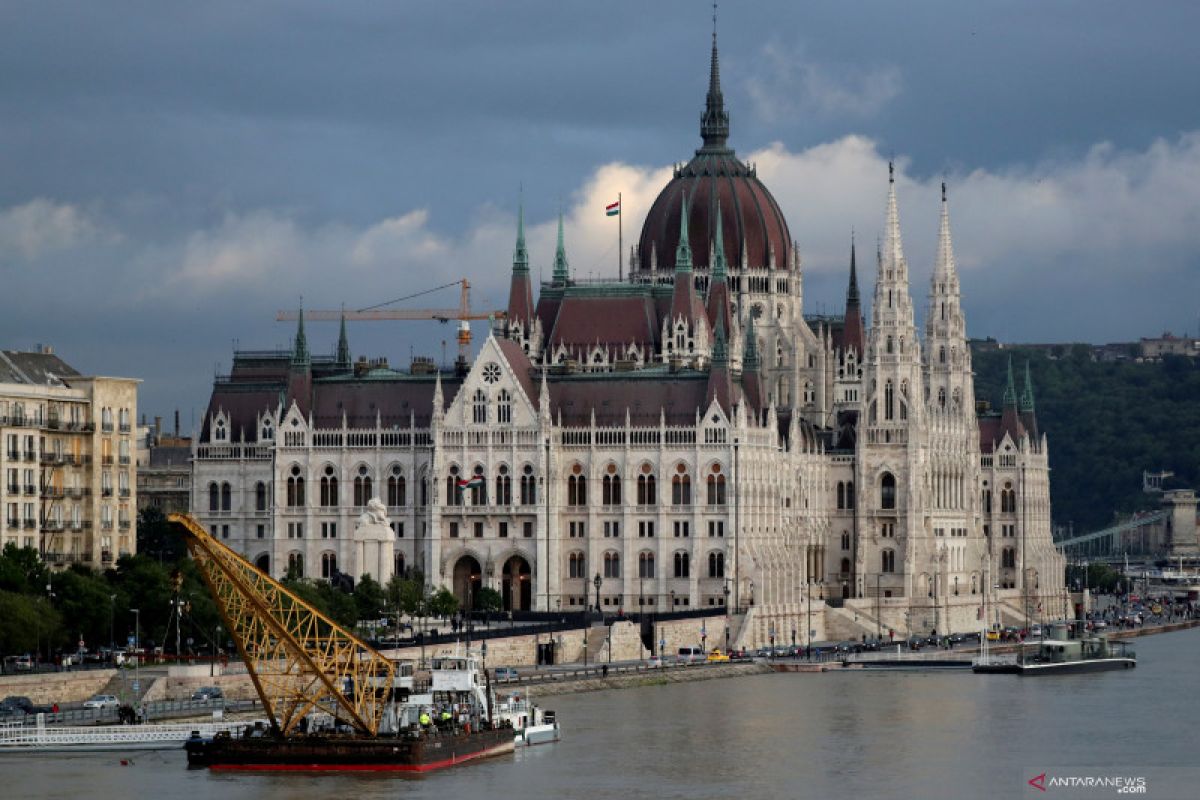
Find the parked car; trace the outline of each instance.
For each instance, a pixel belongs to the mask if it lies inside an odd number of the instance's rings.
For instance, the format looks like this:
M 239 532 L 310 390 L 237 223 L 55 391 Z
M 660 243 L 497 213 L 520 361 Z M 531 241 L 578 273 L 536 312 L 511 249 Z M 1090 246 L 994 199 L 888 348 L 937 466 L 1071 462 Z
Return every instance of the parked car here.
M 665 665 L 661 656 L 654 656 L 649 658 L 644 663 L 645 668 L 661 668 Z
M 54 713 L 55 707 L 48 705 L 35 705 L 28 697 L 20 696 L 7 696 L 0 704 L 0 717 L 6 717 L 30 715 L 41 713 Z
M 730 656 L 724 653 L 719 649 L 713 649 L 707 656 L 707 662 L 727 662 L 730 660 Z
M 91 697 L 82 704 L 84 708 L 103 710 L 118 708 L 120 704 L 118 699 L 115 695 L 99 694 Z
M 496 667 L 494 673 L 495 680 L 508 680 L 517 679 L 519 675 L 518 671 L 514 668 L 510 667 Z
M 191 701 L 202 702 L 207 702 L 213 700 L 224 700 L 223 691 L 219 687 L 211 686 L 207 687 L 202 687 L 194 692 L 191 697 Z

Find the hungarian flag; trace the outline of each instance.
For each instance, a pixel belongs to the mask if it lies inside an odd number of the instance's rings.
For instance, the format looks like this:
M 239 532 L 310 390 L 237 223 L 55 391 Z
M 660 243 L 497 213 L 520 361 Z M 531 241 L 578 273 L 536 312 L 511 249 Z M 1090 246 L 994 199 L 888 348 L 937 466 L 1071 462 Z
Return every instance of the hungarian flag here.
M 484 484 L 484 477 L 481 475 L 475 475 L 468 479 L 459 478 L 457 482 L 457 485 L 460 490 L 463 489 L 475 487 L 482 487 Z
M 606 206 L 606 210 L 605 211 L 607 217 L 616 216 L 620 214 L 620 201 L 618 201 Z

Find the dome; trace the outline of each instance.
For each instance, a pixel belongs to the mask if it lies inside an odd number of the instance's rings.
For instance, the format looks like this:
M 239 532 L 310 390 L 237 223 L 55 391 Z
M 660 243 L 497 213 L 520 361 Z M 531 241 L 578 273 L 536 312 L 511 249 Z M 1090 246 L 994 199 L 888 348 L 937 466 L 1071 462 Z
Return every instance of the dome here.
M 741 161 L 727 145 L 729 122 L 720 87 L 717 48 L 714 34 L 709 89 L 701 126 L 703 145 L 686 165 L 675 170 L 674 177 L 660 193 L 652 205 L 644 223 L 638 244 L 639 268 L 648 272 L 654 265 L 660 271 L 673 269 L 680 230 L 681 208 L 685 194 L 688 205 L 688 236 L 695 268 L 709 269 L 710 248 L 714 240 L 719 206 L 726 263 L 732 267 L 741 266 L 744 249 L 748 268 L 768 268 L 773 258 L 776 269 L 787 269 L 791 266 L 792 242 L 787 223 L 778 204 L 752 167 Z

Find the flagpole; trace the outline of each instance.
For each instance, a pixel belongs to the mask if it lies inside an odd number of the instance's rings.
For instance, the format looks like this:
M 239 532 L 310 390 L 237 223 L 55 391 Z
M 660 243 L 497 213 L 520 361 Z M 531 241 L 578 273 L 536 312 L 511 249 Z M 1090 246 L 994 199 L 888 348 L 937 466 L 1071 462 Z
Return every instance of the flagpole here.
M 618 196 L 618 221 L 619 233 L 618 256 L 618 273 L 619 283 L 623 278 L 623 270 L 622 266 L 623 250 L 623 209 L 621 205 L 621 194 L 619 191 Z

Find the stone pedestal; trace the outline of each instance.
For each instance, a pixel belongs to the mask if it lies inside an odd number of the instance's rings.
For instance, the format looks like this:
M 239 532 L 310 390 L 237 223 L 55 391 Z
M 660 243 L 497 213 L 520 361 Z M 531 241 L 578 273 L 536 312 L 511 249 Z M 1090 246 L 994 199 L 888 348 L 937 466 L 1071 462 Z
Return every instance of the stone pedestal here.
M 366 511 L 357 519 L 353 536 L 354 557 L 353 562 L 353 576 L 357 579 L 366 573 L 380 583 L 385 585 L 390 579 L 394 569 L 394 535 L 387 516 L 386 508 L 379 498 L 371 498 L 367 505 Z

